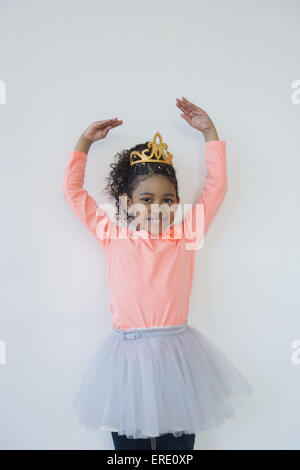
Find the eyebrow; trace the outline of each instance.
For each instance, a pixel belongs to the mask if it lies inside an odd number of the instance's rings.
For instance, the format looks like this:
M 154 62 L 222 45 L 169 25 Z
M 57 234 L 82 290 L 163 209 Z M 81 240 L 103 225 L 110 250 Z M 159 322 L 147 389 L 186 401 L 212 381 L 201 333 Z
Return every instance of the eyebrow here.
M 155 194 L 148 192 L 144 192 L 139 194 L 140 195 L 149 195 L 153 196 Z M 174 193 L 168 193 L 166 194 L 162 195 L 164 196 L 171 196 L 175 197 Z

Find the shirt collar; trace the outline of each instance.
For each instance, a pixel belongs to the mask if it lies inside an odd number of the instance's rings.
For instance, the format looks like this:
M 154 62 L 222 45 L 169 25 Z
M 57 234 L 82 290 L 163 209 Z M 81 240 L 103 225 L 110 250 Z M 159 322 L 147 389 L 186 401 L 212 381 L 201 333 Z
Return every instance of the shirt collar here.
M 137 226 L 137 223 L 133 219 L 128 225 L 129 229 L 133 232 L 134 232 L 134 237 L 139 238 L 147 239 L 151 239 L 151 237 L 151 233 L 150 233 L 146 230 L 136 230 Z M 161 239 L 167 241 L 175 241 L 178 239 L 174 238 L 174 225 L 170 225 L 172 226 L 167 227 L 163 232 L 158 234 L 159 235 L 153 238 L 152 239 Z

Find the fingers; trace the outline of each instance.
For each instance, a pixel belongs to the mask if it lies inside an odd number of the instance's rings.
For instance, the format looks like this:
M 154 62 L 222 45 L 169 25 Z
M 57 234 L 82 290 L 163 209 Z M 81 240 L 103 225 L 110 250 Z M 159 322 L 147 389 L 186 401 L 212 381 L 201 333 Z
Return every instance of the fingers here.
M 192 121 L 190 117 L 186 114 L 181 114 L 181 117 L 184 119 L 191 125 Z
M 177 99 L 177 103 L 175 104 L 179 107 L 178 108 L 187 113 L 191 112 L 193 109 L 193 107 L 189 105 L 188 105 L 184 102 Z
M 197 106 L 188 100 L 184 97 L 182 97 L 183 99 L 183 104 L 185 104 L 188 109 L 193 110 L 201 110 L 201 108 Z
M 199 107 L 195 105 L 188 100 L 184 97 L 181 98 L 183 98 L 182 100 L 176 99 L 177 103 L 175 104 L 182 110 L 189 113 L 193 111 L 196 111 L 205 113 L 205 111 Z
M 188 100 L 183 96 L 182 99 L 186 104 L 189 104 L 194 106 L 192 102 Z
M 122 120 L 117 120 L 119 121 L 113 122 L 112 121 L 111 126 L 114 127 L 121 125 L 123 122 Z
M 182 97 L 182 101 L 181 101 L 183 106 L 188 110 L 191 111 L 195 108 L 195 105 L 186 99 L 187 98 Z
M 110 119 L 101 121 L 96 121 L 94 124 L 95 127 L 104 127 L 109 125 L 113 125 L 114 126 L 119 125 L 123 123 L 123 121 L 118 119 L 119 118 L 112 118 L 114 119 Z
M 107 133 L 113 128 L 118 126 L 122 124 L 123 122 L 122 120 L 114 121 L 113 119 L 113 123 L 112 121 L 109 126 L 105 123 L 106 124 L 102 124 L 102 125 L 104 129 Z

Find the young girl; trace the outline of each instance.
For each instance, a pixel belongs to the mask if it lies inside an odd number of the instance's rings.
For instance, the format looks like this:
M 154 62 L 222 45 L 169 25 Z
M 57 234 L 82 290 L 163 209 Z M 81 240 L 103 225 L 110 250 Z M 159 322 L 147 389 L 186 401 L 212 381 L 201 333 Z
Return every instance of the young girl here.
M 107 260 L 113 330 L 100 344 L 83 377 L 74 402 L 80 423 L 90 430 L 101 428 L 111 432 L 115 449 L 193 449 L 196 433 L 220 425 L 225 419 L 234 417 L 235 413 L 229 398 L 240 393 L 252 394 L 252 387 L 246 379 L 224 355 L 197 329 L 188 324 L 189 302 L 192 285 L 195 254 L 225 196 L 227 184 L 225 141 L 219 140 L 214 124 L 206 112 L 183 97 L 175 103 L 182 112 L 181 116 L 195 129 L 202 132 L 205 139 L 206 181 L 200 197 L 179 223 L 173 223 L 180 200 L 173 158 L 158 131 L 153 140 L 119 152 L 111 170 L 106 188 L 117 205 L 116 219 L 120 219 L 122 210 L 126 217 L 125 225 L 117 223 L 83 188 L 87 155 L 92 143 L 105 138 L 111 129 L 121 125 L 123 121 L 116 118 L 95 122 L 87 128 L 70 154 L 63 184 L 64 196 L 70 207 L 95 237 Z

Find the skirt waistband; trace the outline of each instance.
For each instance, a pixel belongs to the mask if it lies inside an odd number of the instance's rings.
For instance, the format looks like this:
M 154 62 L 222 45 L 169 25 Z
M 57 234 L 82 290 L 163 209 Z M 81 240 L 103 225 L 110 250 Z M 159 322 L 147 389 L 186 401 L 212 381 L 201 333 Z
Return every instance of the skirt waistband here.
M 176 334 L 181 332 L 185 330 L 187 326 L 187 322 L 180 325 L 170 326 L 154 327 L 146 328 L 122 329 L 118 329 L 113 326 L 113 332 L 117 335 L 124 339 L 133 339 L 141 337 L 149 336 L 164 335 Z

